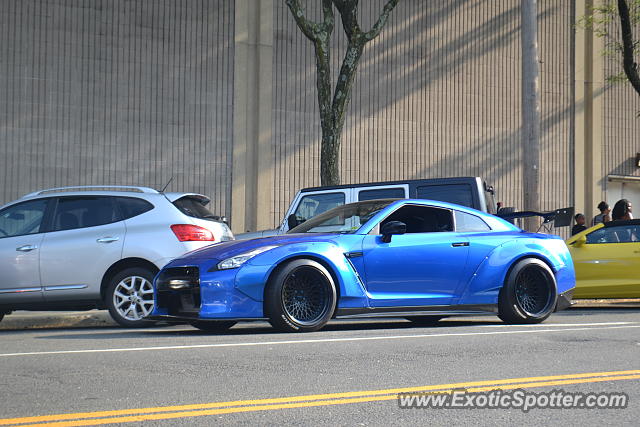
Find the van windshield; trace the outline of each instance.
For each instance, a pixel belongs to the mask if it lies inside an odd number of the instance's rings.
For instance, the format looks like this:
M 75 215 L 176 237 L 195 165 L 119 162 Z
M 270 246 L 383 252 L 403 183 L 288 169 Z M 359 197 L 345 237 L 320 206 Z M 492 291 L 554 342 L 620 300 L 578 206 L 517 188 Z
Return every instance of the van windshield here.
M 348 204 L 334 208 L 308 220 L 288 231 L 288 233 L 353 233 L 373 217 L 377 213 L 384 208 L 398 199 L 380 199 L 375 200 Z

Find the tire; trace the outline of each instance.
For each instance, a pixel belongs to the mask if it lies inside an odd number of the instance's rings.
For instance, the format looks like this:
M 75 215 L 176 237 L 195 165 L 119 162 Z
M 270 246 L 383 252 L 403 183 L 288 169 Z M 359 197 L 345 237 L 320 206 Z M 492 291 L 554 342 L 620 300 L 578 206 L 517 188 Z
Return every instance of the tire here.
M 126 269 L 116 274 L 110 281 L 106 289 L 104 302 L 108 309 L 112 318 L 120 325 L 126 327 L 145 327 L 153 325 L 155 322 L 143 319 L 152 311 L 154 306 L 152 282 L 154 277 L 154 273 L 147 269 L 138 267 Z
M 418 326 L 432 326 L 437 324 L 439 320 L 446 316 L 411 316 L 405 318 Z
M 278 268 L 268 283 L 265 292 L 265 313 L 273 327 L 283 332 L 308 332 L 320 330 L 332 318 L 337 302 L 337 294 L 335 285 L 331 275 L 327 269 L 318 262 L 307 259 L 298 259 L 289 262 Z
M 526 258 L 519 261 L 512 267 L 500 292 L 498 306 L 498 317 L 508 324 L 530 324 L 539 323 L 547 319 L 554 310 L 557 302 L 557 288 L 554 274 L 547 264 L 538 259 L 532 258 Z
M 208 332 L 223 332 L 227 330 L 233 326 L 238 322 L 235 321 L 191 321 L 190 324 L 196 328 Z

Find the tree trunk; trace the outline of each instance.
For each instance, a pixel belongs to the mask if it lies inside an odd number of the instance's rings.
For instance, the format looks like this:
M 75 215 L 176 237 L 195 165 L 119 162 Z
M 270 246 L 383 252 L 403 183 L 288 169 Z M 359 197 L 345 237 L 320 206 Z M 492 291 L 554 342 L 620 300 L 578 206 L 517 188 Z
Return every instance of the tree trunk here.
M 322 186 L 339 185 L 341 181 L 340 172 L 340 141 L 358 65 L 366 43 L 378 36 L 385 25 L 391 12 L 400 0 L 388 0 L 372 29 L 367 32 L 362 32 L 357 21 L 358 0 L 322 0 L 323 22 L 317 23 L 306 20 L 304 8 L 299 0 L 285 0 L 298 26 L 306 37 L 313 42 L 315 51 L 317 72 L 316 85 L 322 132 L 320 176 Z M 334 25 L 333 4 L 337 8 L 341 16 L 344 30 L 349 41 L 346 54 L 343 60 L 335 90 L 332 99 L 332 87 L 330 63 L 330 40 Z
M 338 78 L 332 104 L 330 124 L 329 126 L 322 125 L 321 173 L 321 185 L 326 186 L 338 185 L 341 183 L 340 170 L 340 147 L 342 131 L 346 117 L 346 112 L 351 96 L 353 83 L 357 72 L 357 67 L 365 45 L 365 41 L 360 38 L 351 42 L 350 41 Z

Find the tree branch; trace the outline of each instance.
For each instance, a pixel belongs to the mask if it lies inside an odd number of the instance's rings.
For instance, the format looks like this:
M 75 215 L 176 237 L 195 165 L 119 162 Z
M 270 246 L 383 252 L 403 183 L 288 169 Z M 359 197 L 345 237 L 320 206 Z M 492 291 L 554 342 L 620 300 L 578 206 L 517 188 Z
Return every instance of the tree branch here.
M 285 0 L 297 25 L 306 37 L 312 41 L 316 42 L 332 33 L 334 25 L 334 18 L 331 0 L 322 0 L 323 18 L 323 23 L 317 23 L 306 19 L 304 6 L 300 2 L 300 0 Z
M 365 33 L 365 38 L 367 42 L 372 40 L 378 36 L 385 25 L 391 12 L 395 7 L 398 3 L 399 0 L 389 0 L 384 7 L 384 8 L 376 23 L 374 25 L 371 30 Z
M 620 17 L 622 42 L 623 66 L 626 75 L 636 92 L 640 95 L 640 77 L 638 73 L 638 66 L 634 59 L 634 50 L 635 46 L 633 38 L 631 21 L 629 13 L 629 9 L 626 0 L 618 0 L 618 9 Z

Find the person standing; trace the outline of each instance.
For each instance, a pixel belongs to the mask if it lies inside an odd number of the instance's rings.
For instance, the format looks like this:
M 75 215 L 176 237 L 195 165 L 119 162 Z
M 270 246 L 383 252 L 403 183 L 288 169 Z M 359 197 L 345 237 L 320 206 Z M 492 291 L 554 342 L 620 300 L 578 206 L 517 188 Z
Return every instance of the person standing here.
M 598 205 L 597 207 L 600 211 L 600 214 L 597 215 L 593 218 L 592 225 L 593 226 L 599 223 L 605 223 L 611 221 L 611 217 L 610 214 L 611 210 L 609 206 L 605 201 L 601 201 Z
M 571 235 L 574 235 L 586 230 L 587 227 L 585 225 L 586 220 L 585 216 L 581 213 L 577 213 L 574 217 L 576 223 L 572 228 Z
M 612 220 L 628 220 L 633 219 L 632 210 L 632 204 L 626 199 L 622 199 L 615 203 L 612 213 Z

